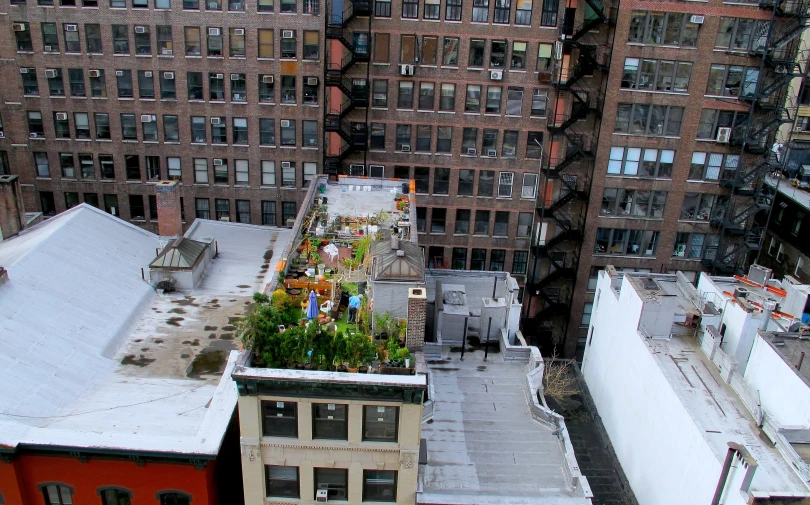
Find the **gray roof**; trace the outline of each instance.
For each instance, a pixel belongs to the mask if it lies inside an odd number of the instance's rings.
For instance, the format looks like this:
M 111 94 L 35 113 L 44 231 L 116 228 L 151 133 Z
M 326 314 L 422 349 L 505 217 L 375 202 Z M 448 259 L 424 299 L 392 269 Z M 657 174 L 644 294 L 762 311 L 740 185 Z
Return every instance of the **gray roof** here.
M 153 268 L 191 269 L 202 257 L 204 252 L 209 244 L 194 240 L 179 237 L 173 242 L 165 247 L 157 257 L 152 262 L 149 267 Z
M 392 249 L 389 239 L 373 243 L 372 252 L 374 259 L 373 279 L 377 281 L 415 281 L 424 282 L 424 262 L 421 247 L 409 241 L 399 241 L 398 249 Z

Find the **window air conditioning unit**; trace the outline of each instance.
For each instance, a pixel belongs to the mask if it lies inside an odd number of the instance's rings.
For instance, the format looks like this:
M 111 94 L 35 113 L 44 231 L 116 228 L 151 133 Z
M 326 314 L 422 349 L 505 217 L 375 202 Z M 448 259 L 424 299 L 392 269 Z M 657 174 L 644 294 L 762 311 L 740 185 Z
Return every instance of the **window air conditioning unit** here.
M 234 30 L 234 34 L 237 35 L 244 35 L 245 33 L 245 29 L 243 28 L 235 28 Z
M 284 128 L 289 127 L 290 127 L 290 120 L 281 120 L 280 122 L 280 126 Z
M 729 143 L 732 129 L 729 127 L 719 127 L 718 130 L 716 140 L 717 143 Z
M 209 2 L 208 5 L 208 9 L 211 9 L 218 10 L 221 8 L 219 4 L 216 2 Z
M 697 24 L 703 24 L 705 19 L 705 16 L 701 15 L 692 15 L 690 18 L 690 23 Z
M 116 70 L 115 73 L 116 76 L 120 77 L 124 75 L 124 71 L 122 70 Z
M 168 49 L 164 48 L 161 50 L 161 54 L 164 55 L 170 56 L 173 55 L 173 51 L 172 49 Z
M 68 119 L 68 114 L 65 112 L 59 112 L 55 114 L 56 121 L 57 120 L 63 121 Z
M 316 493 L 316 501 L 319 502 L 328 502 L 328 490 L 324 489 L 318 489 Z
M 88 72 L 88 76 L 92 78 L 96 78 L 100 77 L 100 70 L 89 70 Z
M 281 165 L 283 169 L 286 168 L 288 169 L 291 168 L 291 162 L 287 161 L 283 161 L 281 164 Z
M 13 31 L 26 31 L 26 24 L 24 23 L 12 23 Z
M 144 74 L 145 77 L 149 77 L 149 78 L 153 77 L 153 72 L 151 71 L 145 71 Z
M 475 148 L 467 148 L 467 155 L 472 156 L 476 156 L 477 154 L 477 149 Z
M 283 30 L 282 33 L 282 38 L 289 39 L 293 38 L 294 36 L 294 31 L 292 30 Z
M 221 118 L 217 117 L 212 117 L 210 120 L 211 124 L 215 125 L 219 125 L 221 121 Z
M 4 132 L 0 131 L 0 139 L 6 138 L 5 137 Z
M 311 86 L 315 86 L 318 85 L 318 78 L 316 77 L 308 77 L 307 80 L 307 85 Z
M 153 121 L 154 120 L 152 115 L 141 115 L 140 118 L 142 123 L 149 123 Z
M 44 46 L 44 52 L 53 52 L 53 46 L 49 45 L 45 45 L 47 46 Z
M 173 72 L 164 72 L 163 74 L 163 78 L 167 80 L 174 80 L 175 78 L 175 73 Z
M 404 64 L 399 67 L 401 68 L 400 69 L 401 75 L 406 76 L 413 76 L 414 74 L 414 65 L 408 64 Z
M 29 137 L 33 139 L 34 138 L 40 138 L 41 134 L 36 132 L 31 132 L 29 135 Z
M 72 32 L 78 31 L 78 25 L 74 24 L 65 24 L 64 27 L 65 31 Z
M 29 69 L 26 67 L 21 67 L 20 69 L 20 73 L 23 74 L 25 74 L 29 72 Z
M 403 144 L 400 149 L 402 153 L 403 152 L 410 152 L 411 150 L 411 146 L 407 144 Z
M 803 126 L 801 125 L 796 125 L 793 131 L 796 132 L 802 132 L 803 130 Z
M 214 159 L 213 161 L 213 165 L 216 166 L 221 166 L 224 164 L 223 159 Z
M 220 79 L 218 80 L 224 79 L 224 74 L 220 73 L 216 74 L 214 76 L 215 79 Z
M 236 73 L 232 73 L 231 75 L 230 73 L 230 80 L 235 81 L 235 80 L 239 80 L 241 79 L 241 75 Z
M 208 35 L 211 36 L 220 36 L 220 28 L 209 28 L 208 31 Z
M 490 79 L 493 80 L 499 81 L 503 79 L 503 71 L 490 71 Z
M 118 215 L 117 214 L 117 210 L 116 207 L 110 207 L 110 213 L 114 216 Z
M 487 150 L 487 156 L 490 157 L 496 157 L 497 155 L 497 151 L 493 149 L 489 149 L 491 150 Z
M 135 26 L 135 28 L 134 29 L 136 34 L 142 34 L 146 33 L 146 26 Z
M 265 75 L 263 76 L 262 77 L 262 83 L 273 84 L 274 82 L 274 76 L 272 75 Z
M 55 78 L 59 75 L 58 74 L 57 70 L 53 69 L 46 69 L 45 74 L 46 78 Z

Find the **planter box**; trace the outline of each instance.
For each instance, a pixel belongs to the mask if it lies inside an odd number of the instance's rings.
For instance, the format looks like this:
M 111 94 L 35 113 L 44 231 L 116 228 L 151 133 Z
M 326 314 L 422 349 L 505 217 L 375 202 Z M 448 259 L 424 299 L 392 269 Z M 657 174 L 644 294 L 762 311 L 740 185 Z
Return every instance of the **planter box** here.
M 413 375 L 414 371 L 414 368 L 396 367 L 389 367 L 381 365 L 379 370 L 381 374 L 392 375 Z

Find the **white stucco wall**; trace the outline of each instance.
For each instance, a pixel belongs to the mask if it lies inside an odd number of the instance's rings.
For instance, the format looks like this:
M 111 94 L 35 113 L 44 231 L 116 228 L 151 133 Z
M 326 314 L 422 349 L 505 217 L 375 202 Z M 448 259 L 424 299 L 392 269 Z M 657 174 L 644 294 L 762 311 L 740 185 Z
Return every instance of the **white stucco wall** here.
M 771 416 L 781 427 L 795 427 L 810 428 L 810 389 L 764 339 L 757 337 L 755 341 L 747 369 L 744 376 L 745 381 L 754 394 L 758 392 L 761 404 L 767 416 Z
M 642 301 L 631 287 L 625 282 L 618 299 L 610 288 L 610 277 L 601 271 L 597 289 L 601 292 L 600 303 L 595 307 L 591 320 L 593 335 L 585 351 L 582 372 L 615 451 L 640 505 L 710 504 L 714 494 L 722 466 L 667 381 L 637 330 Z M 740 501 L 733 499 L 725 504 L 743 503 L 741 494 Z

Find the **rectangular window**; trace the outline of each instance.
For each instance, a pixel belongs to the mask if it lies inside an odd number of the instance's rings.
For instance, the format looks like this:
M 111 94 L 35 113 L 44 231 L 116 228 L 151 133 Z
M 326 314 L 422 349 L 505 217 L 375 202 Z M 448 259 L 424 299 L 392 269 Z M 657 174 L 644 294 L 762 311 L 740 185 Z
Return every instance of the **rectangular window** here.
M 246 57 L 245 40 L 245 28 L 229 28 L 229 57 Z
M 168 179 L 171 180 L 181 180 L 182 178 L 181 159 L 178 157 L 167 157 Z
M 433 194 L 449 194 L 450 170 L 449 168 L 434 168 Z
M 484 56 L 486 41 L 484 40 L 472 39 L 470 42 L 470 46 L 468 60 L 468 67 L 475 68 L 479 68 L 483 67 L 484 61 Z
M 365 503 L 367 501 L 378 502 L 396 502 L 397 492 L 397 471 L 371 470 L 363 470 L 363 492 L 362 499 Z
M 75 179 L 76 177 L 74 158 L 72 153 L 59 153 L 61 173 L 62 178 Z
M 452 153 L 452 139 L 453 127 L 449 126 L 439 126 L 438 129 L 436 151 L 438 153 Z
M 371 123 L 370 138 L 370 149 L 377 150 L 385 150 L 385 123 Z
M 447 21 L 460 21 L 462 13 L 462 0 L 446 0 L 445 19 Z
M 156 25 L 157 50 L 159 55 L 169 56 L 173 54 L 173 46 L 172 25 Z
M 343 404 L 325 403 L 312 403 L 313 429 L 313 439 L 347 440 L 348 434 L 348 405 Z
M 14 31 L 16 42 L 17 51 L 22 52 L 33 52 L 33 47 L 30 28 L 30 24 L 26 22 L 20 22 L 20 24 L 23 29 Z
M 598 228 L 597 232 L 594 252 L 598 254 L 606 254 L 654 256 L 659 236 L 659 231 L 652 231 Z
M 475 219 L 473 231 L 475 235 L 485 236 L 489 236 L 489 227 L 491 212 L 488 210 L 479 210 L 481 209 L 475 211 Z
M 140 157 L 137 155 L 124 155 L 125 163 L 125 172 L 127 180 L 141 180 L 142 177 L 141 174 Z
M 257 7 L 257 12 L 273 12 L 274 8 L 274 0 L 258 0 Z
M 494 184 L 495 172 L 491 170 L 481 170 L 479 174 L 478 191 L 477 196 L 482 197 L 492 197 L 494 189 Z
M 263 186 L 276 186 L 276 179 L 275 162 L 271 161 L 263 160 L 261 163 L 261 177 L 262 175 L 261 184 Z
M 276 226 L 276 202 L 272 201 L 262 201 L 262 225 Z
M 434 36 L 425 36 L 423 36 L 422 47 L 422 52 L 421 65 L 437 65 L 438 38 Z
M 207 27 L 207 55 L 210 57 L 223 57 L 223 44 L 222 27 Z
M 71 137 L 70 127 L 67 113 L 53 113 L 54 125 L 55 134 L 56 138 L 64 138 L 66 139 Z
M 41 177 L 46 178 L 50 177 L 49 163 L 48 160 L 47 153 L 43 152 L 34 152 L 33 154 L 37 173 L 37 177 Z
M 262 401 L 263 427 L 263 435 L 277 437 L 298 438 L 297 404 L 295 402 L 283 401 Z
M 258 31 L 258 58 L 274 58 L 274 46 L 273 29 L 261 29 L 256 30 Z
M 514 176 L 514 173 L 510 172 L 502 172 L 499 174 L 498 197 L 501 198 L 512 198 L 512 188 Z
M 296 127 L 295 120 L 280 120 L 281 129 L 280 127 L 281 146 L 296 146 L 296 133 L 295 129 Z
M 118 92 L 118 98 L 132 98 L 134 94 L 132 79 L 132 71 L 127 69 L 128 70 L 115 70 L 116 77 L 116 81 Z
M 414 19 L 418 18 L 418 0 L 402 0 L 402 19 Z
M 398 429 L 399 407 L 386 406 L 367 405 L 363 407 L 364 411 L 363 432 L 363 441 L 393 442 L 397 442 L 398 438 Z
M 493 231 L 493 236 L 500 237 L 507 237 L 509 230 L 509 217 L 510 213 L 507 211 L 496 211 L 495 214 L 495 219 Z
M 106 113 L 95 113 L 94 115 L 96 131 L 96 139 L 103 139 L 107 140 L 111 139 L 109 120 L 109 115 Z
M 112 32 L 114 48 L 114 54 L 130 54 L 128 25 L 112 25 Z
M 315 491 L 327 489 L 327 501 L 345 501 L 348 499 L 348 470 L 344 469 L 326 468 L 314 468 Z
M 518 131 L 514 130 L 509 130 L 505 131 L 504 130 L 502 151 L 502 156 L 508 158 L 516 158 L 516 151 L 518 136 Z
M 185 54 L 188 56 L 201 56 L 201 35 L 199 27 L 184 27 L 185 43 Z
M 149 71 L 137 70 L 137 76 L 139 91 L 139 98 L 154 99 L 155 95 L 153 72 Z
M 44 138 L 44 128 L 42 116 L 41 112 L 37 111 L 30 111 L 27 113 L 28 119 L 28 123 L 29 133 L 31 137 L 36 138 Z
M 693 23 L 691 14 L 676 13 L 633 11 L 631 18 L 628 41 L 645 44 L 664 45 L 687 47 L 696 47 L 700 24 Z
M 115 179 L 115 173 L 114 160 L 112 155 L 98 155 L 101 175 L 102 180 L 103 179 L 111 180 Z
M 431 111 L 434 110 L 435 84 L 431 82 L 420 82 L 420 89 L 418 109 L 419 110 Z
M 477 84 L 468 84 L 466 90 L 465 112 L 474 112 L 476 113 L 480 112 L 481 104 L 481 86 Z
M 187 72 L 187 84 L 188 100 L 204 100 L 203 89 L 203 77 L 201 72 Z
M 470 221 L 471 211 L 468 209 L 456 209 L 456 216 L 454 232 L 456 234 L 466 235 L 469 234 L 470 225 Z
M 489 6 L 489 0 L 473 0 L 472 22 L 477 22 L 484 23 L 488 22 Z
M 259 101 L 262 103 L 275 103 L 275 98 L 274 75 L 259 74 Z
M 161 99 L 166 100 L 176 100 L 175 72 L 159 72 L 160 80 L 161 95 Z
M 295 104 L 297 99 L 296 96 L 296 76 L 292 75 L 281 75 L 281 104 Z
M 687 92 L 693 64 L 689 62 L 684 62 L 631 58 L 626 58 L 622 77 L 621 88 L 654 91 L 662 91 Z
M 411 146 L 411 125 L 409 124 L 402 125 L 402 124 L 396 125 L 396 144 L 395 151 L 409 151 Z M 424 192 L 427 193 L 426 189 Z
M 459 195 L 472 196 L 474 187 L 474 179 L 475 171 L 468 169 L 461 169 L 458 171 L 459 175 L 457 194 Z
M 612 147 L 610 153 L 607 174 L 660 178 L 671 178 L 675 152 L 670 150 Z
M 135 116 L 134 114 L 121 114 L 120 117 L 121 122 L 122 138 L 125 140 L 137 140 L 137 130 Z
M 215 199 L 216 220 L 230 220 L 230 201 L 227 199 Z
M 471 252 L 470 270 L 477 271 L 482 271 L 485 269 L 486 253 L 487 249 L 478 249 L 474 248 Z
M 22 68 L 20 69 L 23 86 L 23 93 L 27 96 L 39 96 L 39 91 L 36 70 L 36 68 Z M 70 69 L 69 72 L 71 80 L 71 94 L 73 91 L 73 86 L 72 82 L 73 76 L 72 71 L 77 70 L 81 73 L 82 69 Z M 82 94 L 77 96 L 83 96 Z M 83 78 L 82 83 L 83 85 Z
M 557 22 L 559 7 L 559 0 L 543 0 L 540 26 L 555 27 L 557 26 Z
M 282 163 L 282 187 L 296 187 L 296 170 L 295 163 L 291 162 Z
M 304 31 L 303 52 L 303 59 L 308 60 L 319 60 L 319 50 L 320 46 L 319 41 L 319 31 Z
M 672 254 L 673 257 L 679 257 L 687 259 L 699 259 L 703 257 L 704 246 L 706 243 L 706 235 L 701 233 L 693 233 L 679 232 L 676 236 L 675 242 Z
M 466 269 L 467 248 L 461 247 L 454 247 L 452 250 L 451 268 L 457 270 L 462 270 Z
M 698 126 L 697 139 L 717 140 L 721 128 L 730 128 L 730 140 L 734 141 L 738 137 L 744 134 L 744 126 L 748 117 L 748 113 L 711 109 L 702 109 Z
M 715 48 L 728 49 L 734 51 L 747 51 L 756 52 L 761 50 L 765 44 L 768 31 L 768 26 L 769 21 L 739 18 L 721 17 L 715 44 Z
M 194 166 L 194 182 L 202 184 L 208 184 L 209 180 L 208 160 L 204 158 L 196 158 L 193 160 Z
M 63 31 L 65 43 L 65 53 L 77 53 L 81 52 L 80 40 L 78 28 L 78 24 L 71 24 L 63 23 Z
M 150 27 L 146 25 L 136 25 L 134 32 L 135 49 L 136 55 L 152 55 L 151 44 L 151 40 Z
M 46 76 L 48 81 L 49 93 L 50 96 L 56 96 L 65 97 L 65 91 L 63 77 L 61 69 L 48 69 L 46 72 Z
M 391 18 L 391 0 L 375 0 L 374 5 L 375 5 L 374 16 L 380 18 Z
M 515 15 L 515 24 L 527 26 L 531 25 L 532 15 L 532 0 L 517 0 L 517 9 Z
M 586 327 L 590 325 L 591 316 L 593 308 L 593 303 L 585 303 L 583 307 L 583 312 L 580 323 L 580 326 Z
M 91 54 L 98 54 L 102 53 L 102 48 L 101 29 L 99 24 L 85 24 L 84 26 L 87 52 Z
M 427 167 L 414 167 L 414 173 L 415 189 L 416 193 L 426 194 L 429 193 L 429 189 L 430 169 Z
M 143 135 L 143 141 L 158 141 L 158 134 L 157 127 L 156 116 L 152 115 L 146 115 L 149 117 L 149 121 L 144 121 L 144 117 L 141 118 L 141 124 Z
M 501 68 L 505 67 L 506 60 L 507 42 L 504 40 L 494 40 L 491 42 L 490 63 L 490 67 L 497 67 Z
M 78 113 L 74 113 L 74 119 L 76 134 L 76 139 L 90 139 L 91 137 L 89 121 L 89 117 L 88 113 Z
M 44 52 L 59 52 L 59 40 L 56 23 L 41 23 L 41 27 L 43 46 Z
M 235 145 L 248 145 L 248 131 L 247 118 L 233 118 L 233 129 L 232 133 L 233 137 L 232 142 Z
M 267 497 L 272 497 L 289 498 L 298 499 L 300 496 L 299 473 L 299 467 L 267 465 L 265 468 Z M 266 202 L 270 204 L 276 202 Z
M 617 110 L 617 116 L 613 132 L 627 133 L 638 135 L 652 135 L 679 136 L 683 117 L 684 107 L 642 104 L 627 104 L 619 103 Z
M 498 24 L 507 24 L 510 22 L 511 14 L 511 0 L 495 0 L 495 8 L 493 20 L 493 23 Z
M 201 219 L 210 219 L 210 200 L 206 198 L 195 198 L 196 218 Z
M 490 271 L 504 271 L 505 255 L 505 250 L 499 250 L 493 249 L 490 253 Z
M 280 55 L 281 58 L 294 59 L 297 57 L 297 47 L 296 30 L 283 30 L 282 35 L 280 49 L 281 54 Z
M 534 89 L 532 97 L 531 116 L 534 117 L 546 117 L 547 98 L 547 94 L 546 90 L 542 89 Z
M 82 179 L 87 180 L 92 180 L 96 178 L 95 171 L 95 166 L 93 156 L 92 154 L 79 154 L 80 175 Z
M 302 147 L 317 147 L 318 143 L 318 125 L 317 121 L 304 120 L 302 123 Z
M 276 144 L 275 133 L 275 120 L 271 119 L 261 118 L 260 121 L 260 145 L 272 146 Z
M 288 221 L 296 219 L 297 211 L 297 207 L 295 202 L 282 202 L 282 219 L 285 226 Z

